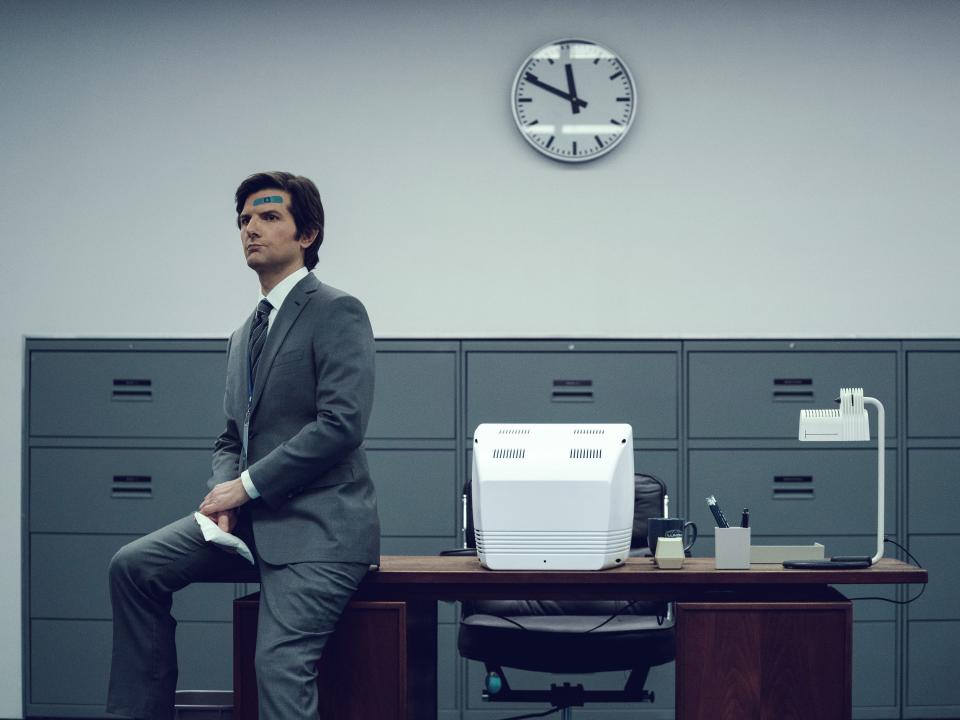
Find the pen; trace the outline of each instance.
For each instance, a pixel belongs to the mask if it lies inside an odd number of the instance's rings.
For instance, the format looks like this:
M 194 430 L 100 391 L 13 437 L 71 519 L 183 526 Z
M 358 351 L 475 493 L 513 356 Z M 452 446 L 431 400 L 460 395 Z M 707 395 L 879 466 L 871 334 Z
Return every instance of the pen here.
M 749 509 L 744 507 L 742 514 L 741 524 L 741 528 L 749 528 Z
M 709 507 L 717 523 L 717 527 L 722 528 L 728 528 L 730 527 L 717 502 L 716 497 L 712 495 L 706 498 Z

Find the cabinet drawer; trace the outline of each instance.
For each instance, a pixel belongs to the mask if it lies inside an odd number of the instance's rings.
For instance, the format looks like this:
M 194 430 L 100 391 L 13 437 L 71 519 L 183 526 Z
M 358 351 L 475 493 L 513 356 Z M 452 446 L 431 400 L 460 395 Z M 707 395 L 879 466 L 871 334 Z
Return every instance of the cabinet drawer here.
M 907 354 L 907 394 L 908 398 L 907 417 L 908 435 L 912 437 L 960 437 L 960 352 L 934 352 L 912 351 Z
M 853 630 L 853 705 L 858 708 L 897 708 L 897 671 L 896 623 L 892 622 L 854 622 Z
M 908 450 L 908 529 L 910 533 L 951 533 L 960 532 L 958 521 L 960 517 L 960 450 L 922 449 Z
M 226 361 L 226 352 L 112 352 L 33 351 L 30 355 L 30 433 L 35 436 L 134 437 L 178 437 L 213 438 L 224 429 L 223 405 Z
M 470 435 L 478 424 L 486 422 L 631 423 L 636 438 L 672 439 L 677 437 L 678 354 L 669 352 L 629 353 L 578 352 L 574 353 L 544 352 L 477 352 L 467 354 L 467 431 Z
M 112 621 L 56 620 L 31 620 L 30 627 L 30 673 L 29 702 L 37 704 L 90 705 L 92 713 L 101 714 L 106 702 L 112 647 Z
M 739 521 L 740 509 L 750 508 L 750 522 L 754 534 L 777 535 L 876 534 L 876 493 L 877 471 L 875 449 L 770 451 L 697 450 L 689 453 L 690 508 L 692 517 L 702 532 L 712 535 L 715 524 L 704 499 L 710 495 L 716 496 L 731 524 Z M 896 532 L 896 452 L 890 449 L 886 454 L 885 483 L 885 533 Z
M 233 622 L 179 622 L 176 631 L 176 639 L 179 671 L 177 687 L 181 690 L 209 689 L 228 690 L 233 687 Z M 231 610 L 232 616 L 232 603 L 226 603 Z
M 125 544 L 135 540 L 137 536 L 127 535 L 77 535 L 31 534 L 30 577 L 30 612 L 33 617 L 68 619 L 111 620 L 112 614 L 109 594 L 108 569 L 111 558 Z M 232 617 L 232 602 L 235 595 L 234 585 L 229 583 L 195 583 L 174 594 L 173 614 L 180 621 L 230 621 Z
M 457 531 L 455 519 L 458 515 L 456 497 L 459 493 L 456 475 L 456 450 L 367 450 L 367 454 L 371 475 L 376 489 L 378 510 L 381 521 L 381 531 L 384 536 L 454 536 Z
M 833 408 L 841 387 L 863 387 L 867 396 L 876 397 L 884 404 L 886 415 L 886 436 L 896 437 L 896 352 L 690 352 L 689 357 L 689 425 L 691 438 L 797 438 L 800 408 Z M 872 437 L 876 434 L 876 415 L 869 410 Z
M 456 429 L 456 354 L 452 352 L 409 352 L 380 350 L 376 356 L 376 376 L 374 404 L 366 438 L 399 438 L 454 439 Z
M 960 607 L 957 602 L 960 597 L 960 565 L 957 560 L 960 555 L 960 535 L 926 536 L 910 535 L 909 549 L 928 570 L 931 579 L 922 597 L 907 607 L 909 620 L 960 620 Z M 919 585 L 910 586 L 911 593 L 916 594 L 920 589 Z
M 30 530 L 34 532 L 121 533 L 140 535 L 154 530 L 195 510 L 207 491 L 206 482 L 211 474 L 211 452 L 206 450 L 107 449 L 98 448 L 33 448 L 30 455 Z
M 930 708 L 924 717 L 957 717 L 960 712 L 960 683 L 958 683 L 956 658 L 957 650 L 960 645 L 960 621 L 915 621 L 908 624 L 907 658 L 906 667 L 907 678 L 906 704 L 911 707 Z

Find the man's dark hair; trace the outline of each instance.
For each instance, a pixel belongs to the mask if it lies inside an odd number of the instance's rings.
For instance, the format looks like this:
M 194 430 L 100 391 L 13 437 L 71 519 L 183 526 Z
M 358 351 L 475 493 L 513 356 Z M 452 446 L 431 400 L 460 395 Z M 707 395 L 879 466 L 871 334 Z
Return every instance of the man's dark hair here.
M 240 215 L 248 197 L 252 194 L 267 189 L 277 189 L 287 192 L 290 196 L 290 209 L 299 237 L 308 236 L 317 231 L 316 240 L 304 250 L 304 264 L 308 270 L 312 270 L 317 264 L 319 248 L 323 241 L 324 227 L 324 211 L 319 193 L 313 182 L 308 178 L 281 171 L 257 173 L 249 176 L 239 186 L 235 195 L 238 229 L 240 225 Z

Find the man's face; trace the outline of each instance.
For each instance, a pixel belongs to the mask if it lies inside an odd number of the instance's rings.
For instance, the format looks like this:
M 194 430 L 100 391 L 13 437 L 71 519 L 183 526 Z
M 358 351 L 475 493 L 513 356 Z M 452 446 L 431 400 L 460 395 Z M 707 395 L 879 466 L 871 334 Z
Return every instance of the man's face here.
M 298 238 L 294 219 L 290 211 L 290 197 L 287 192 L 276 189 L 264 189 L 251 194 L 246 200 L 239 217 L 242 246 L 248 266 L 261 275 L 265 272 L 269 274 L 293 270 L 303 264 L 303 249 L 311 244 L 312 238 Z

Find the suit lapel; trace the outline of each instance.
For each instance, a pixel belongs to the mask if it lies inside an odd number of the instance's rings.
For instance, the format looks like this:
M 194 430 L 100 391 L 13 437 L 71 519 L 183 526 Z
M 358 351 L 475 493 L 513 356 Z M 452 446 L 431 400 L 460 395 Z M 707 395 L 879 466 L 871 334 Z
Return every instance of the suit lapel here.
M 273 324 L 270 329 L 258 362 L 257 375 L 254 386 L 251 408 L 255 408 L 263 391 L 266 380 L 278 351 L 289 331 L 293 326 L 309 299 L 311 294 L 319 288 L 319 281 L 314 274 L 310 273 L 297 283 L 287 296 L 274 318 Z M 248 353 L 245 349 L 245 363 L 249 363 Z M 245 348 L 249 343 L 249 333 L 245 342 Z

